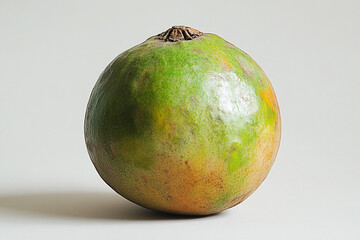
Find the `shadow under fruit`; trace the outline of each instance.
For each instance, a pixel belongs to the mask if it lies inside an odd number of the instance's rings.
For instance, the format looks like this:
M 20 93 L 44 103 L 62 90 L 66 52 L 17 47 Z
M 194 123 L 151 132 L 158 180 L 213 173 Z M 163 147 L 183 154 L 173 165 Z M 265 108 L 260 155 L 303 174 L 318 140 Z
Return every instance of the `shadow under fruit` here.
M 161 34 L 151 37 L 144 42 L 122 53 L 111 62 L 100 76 L 90 96 L 85 119 L 85 138 L 89 154 L 96 169 L 107 184 L 124 197 L 144 207 L 165 212 L 195 215 L 203 215 L 215 213 L 232 207 L 246 199 L 264 180 L 273 164 L 279 147 L 281 126 L 279 109 L 275 94 L 266 75 L 251 57 L 233 45 L 214 34 L 202 33 L 194 29 L 182 26 L 173 27 Z

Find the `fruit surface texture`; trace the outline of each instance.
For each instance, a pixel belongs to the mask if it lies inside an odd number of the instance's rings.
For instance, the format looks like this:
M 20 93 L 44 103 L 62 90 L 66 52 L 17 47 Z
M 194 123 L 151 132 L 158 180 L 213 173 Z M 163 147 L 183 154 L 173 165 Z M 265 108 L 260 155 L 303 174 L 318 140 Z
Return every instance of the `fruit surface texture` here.
M 144 42 L 122 53 L 109 64 L 99 78 L 90 96 L 85 117 L 85 139 L 90 157 L 96 169 L 104 181 L 118 193 L 129 200 L 147 208 L 171 213 L 195 215 L 205 215 L 215 213 L 233 207 L 244 200 L 257 189 L 268 174 L 273 164 L 279 147 L 281 127 L 279 108 L 274 91 L 265 73 L 249 55 L 216 35 L 202 32 L 186 27 L 173 27 L 164 33 L 151 37 Z

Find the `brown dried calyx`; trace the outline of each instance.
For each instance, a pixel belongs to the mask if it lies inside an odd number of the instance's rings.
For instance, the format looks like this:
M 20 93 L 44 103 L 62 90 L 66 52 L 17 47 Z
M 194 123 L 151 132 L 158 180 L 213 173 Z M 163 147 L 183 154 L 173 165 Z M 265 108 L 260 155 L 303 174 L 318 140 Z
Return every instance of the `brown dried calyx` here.
M 202 35 L 203 33 L 195 29 L 189 27 L 183 26 L 173 26 L 173 27 L 162 33 L 157 35 L 158 39 L 162 40 L 166 42 L 168 41 L 175 42 L 180 41 L 191 40 Z

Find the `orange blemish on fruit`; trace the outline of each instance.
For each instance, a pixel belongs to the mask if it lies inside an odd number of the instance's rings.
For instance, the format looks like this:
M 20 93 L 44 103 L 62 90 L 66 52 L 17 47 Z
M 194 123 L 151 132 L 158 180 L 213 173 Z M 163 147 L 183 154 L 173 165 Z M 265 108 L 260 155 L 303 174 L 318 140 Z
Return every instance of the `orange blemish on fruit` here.
M 189 156 L 183 159 L 176 157 L 176 155 L 170 152 L 165 152 L 158 156 L 153 167 L 157 171 L 148 171 L 144 169 L 136 168 L 132 168 L 133 175 L 127 181 L 132 182 L 131 186 L 136 186 L 136 195 L 132 188 L 122 185 L 120 186 L 127 195 L 129 199 L 138 202 L 143 206 L 151 208 L 156 208 L 162 211 L 184 214 L 209 214 L 213 212 L 214 199 L 228 190 L 229 187 L 226 181 L 224 162 L 217 160 L 211 160 L 210 158 L 200 155 L 191 157 Z M 147 195 L 146 199 L 141 197 Z M 206 158 L 204 159 L 196 159 L 198 158 Z M 204 167 L 206 170 L 204 173 Z
M 221 58 L 222 62 L 222 66 L 224 70 L 229 71 L 233 70 L 233 68 L 228 58 L 227 57 L 223 57 Z
M 269 87 L 264 90 L 260 90 L 259 93 L 261 98 L 266 104 L 268 106 L 273 109 L 274 109 L 274 96 L 270 87 Z

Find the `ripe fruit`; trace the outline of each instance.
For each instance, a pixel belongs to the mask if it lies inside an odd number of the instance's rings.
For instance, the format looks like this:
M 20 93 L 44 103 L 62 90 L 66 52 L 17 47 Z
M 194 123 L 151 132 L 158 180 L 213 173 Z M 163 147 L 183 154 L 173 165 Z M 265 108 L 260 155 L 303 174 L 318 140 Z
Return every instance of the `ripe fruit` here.
M 228 42 L 213 34 L 203 33 L 187 27 L 179 26 L 153 37 L 121 54 L 110 63 L 99 78 L 90 96 L 85 119 L 85 138 L 89 154 L 97 170 L 106 183 L 122 196 L 144 207 L 161 211 L 182 214 L 204 215 L 214 213 L 233 207 L 248 197 L 261 183 L 267 175 L 276 157 L 280 140 L 280 116 L 277 101 L 269 80 L 261 69 L 247 54 Z

